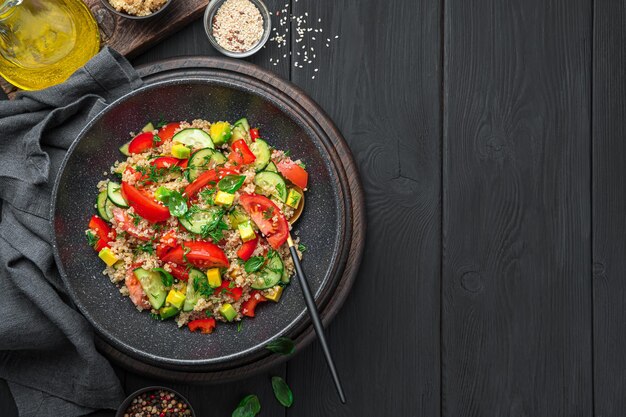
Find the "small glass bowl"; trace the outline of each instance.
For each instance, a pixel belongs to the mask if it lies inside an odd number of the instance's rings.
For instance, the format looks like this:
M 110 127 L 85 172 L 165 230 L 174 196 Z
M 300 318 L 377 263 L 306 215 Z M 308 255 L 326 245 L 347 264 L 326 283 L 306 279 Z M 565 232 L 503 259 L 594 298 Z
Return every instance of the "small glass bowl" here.
M 254 47 L 247 51 L 241 52 L 236 52 L 228 50 L 219 45 L 212 33 L 212 24 L 214 16 L 221 6 L 226 0 L 211 0 L 205 11 L 204 20 L 204 26 L 206 34 L 214 48 L 223 54 L 230 57 L 237 58 L 242 58 L 250 56 L 259 51 L 265 44 L 269 38 L 271 30 L 271 16 L 265 4 L 260 0 L 248 0 L 258 8 L 263 18 L 263 34 L 259 42 Z
M 149 15 L 141 16 L 132 15 L 127 13 L 116 10 L 109 2 L 109 0 L 101 0 L 102 4 L 113 13 L 125 18 L 136 20 L 141 20 L 150 18 L 155 16 L 159 14 L 169 6 L 172 2 L 172 0 L 168 0 L 162 7 Z

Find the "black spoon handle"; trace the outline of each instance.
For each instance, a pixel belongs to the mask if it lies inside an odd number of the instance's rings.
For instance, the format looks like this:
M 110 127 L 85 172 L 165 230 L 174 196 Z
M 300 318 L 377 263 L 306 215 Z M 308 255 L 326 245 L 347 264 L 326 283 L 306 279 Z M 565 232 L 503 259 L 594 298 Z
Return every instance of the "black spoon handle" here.
M 314 298 L 311 292 L 311 290 L 302 268 L 300 262 L 296 249 L 293 245 L 289 247 L 291 253 L 297 274 L 307 307 L 308 311 L 313 323 L 314 328 L 318 337 L 324 353 L 328 367 L 332 376 L 334 383 L 342 404 L 346 403 L 345 395 L 337 372 L 334 363 L 329 347 L 326 340 L 322 323 L 318 313 Z

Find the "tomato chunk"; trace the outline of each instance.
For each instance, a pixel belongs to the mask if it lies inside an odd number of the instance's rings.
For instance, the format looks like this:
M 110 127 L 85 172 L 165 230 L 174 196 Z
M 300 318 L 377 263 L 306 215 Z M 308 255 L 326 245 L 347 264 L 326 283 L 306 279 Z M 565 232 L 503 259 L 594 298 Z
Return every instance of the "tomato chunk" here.
M 154 134 L 151 132 L 144 132 L 134 137 L 131 141 L 128 148 L 129 153 L 133 154 L 142 153 L 159 145 L 160 143 L 154 141 Z
M 130 235 L 139 239 L 146 241 L 150 240 L 146 233 L 141 231 L 138 227 L 134 226 L 133 219 L 131 219 L 126 210 L 115 206 L 112 210 L 112 214 L 116 220 L 119 227 Z
M 232 143 L 231 147 L 232 151 L 229 155 L 229 160 L 234 163 L 238 165 L 250 164 L 255 161 L 256 157 L 249 148 L 245 141 L 242 138 Z
M 241 297 L 244 290 L 240 287 L 236 287 L 235 284 L 227 280 L 223 280 L 221 286 L 214 290 L 214 295 L 218 295 L 222 293 L 232 296 L 235 301 L 238 301 Z
M 258 128 L 254 128 L 250 129 L 250 135 L 251 139 L 253 142 L 260 137 L 259 130 Z
M 237 252 L 237 256 L 242 260 L 247 261 L 252 255 L 256 248 L 258 244 L 258 237 L 255 233 L 255 238 L 249 241 L 243 243 Z
M 171 270 L 171 274 L 176 278 L 182 281 L 188 281 L 189 277 L 189 274 L 187 270 L 183 267 L 172 263 L 168 263 L 169 266 Z
M 101 250 L 106 247 L 109 247 L 109 242 L 115 240 L 115 230 L 110 227 L 104 220 L 96 215 L 94 215 L 90 220 L 88 227 L 93 231 L 98 238 L 98 240 L 94 246 L 94 249 L 99 252 Z
M 287 179 L 297 186 L 304 190 L 307 186 L 308 182 L 308 174 L 305 169 L 295 163 L 290 159 L 286 159 L 277 163 L 276 166 L 279 172 Z
M 242 304 L 242 315 L 249 317 L 255 317 L 255 307 L 260 303 L 268 300 L 262 295 L 260 291 L 256 290 L 250 294 L 250 298 Z M 257 297 L 258 294 L 258 299 Z
M 277 249 L 285 243 L 289 234 L 289 225 L 284 215 L 272 201 L 266 197 L 256 194 L 245 194 L 240 197 L 240 203 L 266 238 L 272 248 Z
M 134 273 L 135 265 L 127 270 L 125 280 L 125 284 L 129 292 L 129 297 L 134 304 L 141 309 L 150 309 L 151 307 L 148 298 L 143 289 L 139 281 Z
M 147 195 L 133 186 L 125 182 L 122 182 L 122 192 L 131 207 L 133 207 L 135 211 L 138 215 L 152 223 L 162 222 L 168 220 L 170 216 L 170 213 L 168 208 L 160 204 L 153 198 Z
M 207 186 L 212 186 L 216 185 L 218 181 L 227 175 L 234 175 L 239 173 L 239 170 L 235 168 L 221 168 L 209 170 L 203 173 L 190 184 L 185 188 L 184 194 L 189 198 L 193 197 L 203 188 Z
M 183 160 L 172 157 L 160 157 L 155 159 L 150 163 L 158 169 L 163 169 L 170 168 L 174 166 L 181 166 L 183 162 L 187 163 L 187 159 Z
M 173 122 L 175 123 L 170 123 L 166 125 L 159 129 L 157 134 L 161 139 L 163 142 L 170 141 L 173 137 L 176 130 L 180 128 L 180 123 L 178 122 Z
M 198 268 L 204 269 L 216 267 L 225 268 L 229 266 L 229 261 L 222 249 L 218 246 L 210 242 L 202 241 L 188 241 L 178 245 L 163 255 L 160 259 L 165 262 L 170 262 L 184 267 L 188 263 Z
M 206 318 L 193 320 L 188 323 L 188 327 L 191 332 L 199 331 L 204 334 L 208 334 L 212 333 L 216 325 L 216 320 L 212 317 L 210 318 Z

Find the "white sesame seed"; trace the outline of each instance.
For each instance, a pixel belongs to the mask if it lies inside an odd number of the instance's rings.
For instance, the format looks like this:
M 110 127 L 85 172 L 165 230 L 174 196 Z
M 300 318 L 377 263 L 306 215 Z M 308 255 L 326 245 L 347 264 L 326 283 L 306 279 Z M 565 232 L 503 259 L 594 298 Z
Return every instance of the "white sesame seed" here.
M 318 70 L 320 69 L 316 68 L 315 67 L 314 72 L 318 72 Z
M 338 39 L 340 37 L 337 35 L 336 34 L 335 39 Z

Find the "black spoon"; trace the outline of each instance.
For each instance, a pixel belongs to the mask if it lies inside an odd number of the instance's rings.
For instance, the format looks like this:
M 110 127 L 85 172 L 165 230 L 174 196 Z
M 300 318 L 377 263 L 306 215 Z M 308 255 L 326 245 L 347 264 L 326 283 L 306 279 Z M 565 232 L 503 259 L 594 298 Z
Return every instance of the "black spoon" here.
M 309 314 L 312 320 L 315 331 L 318 337 L 324 353 L 328 367 L 332 377 L 341 402 L 345 405 L 346 401 L 344 392 L 325 336 L 323 326 L 307 279 L 301 266 L 296 247 L 292 239 L 291 234 L 289 234 L 287 241 L 294 264 L 300 285 Z M 302 197 L 297 209 L 288 221 L 292 225 L 297 221 L 301 214 L 304 206 L 304 192 L 297 187 L 293 187 L 299 192 Z

